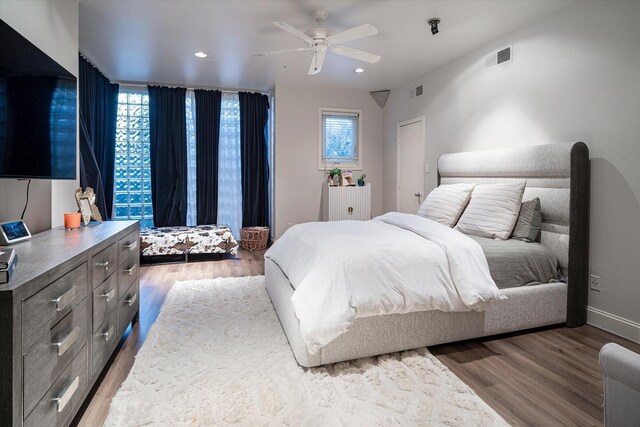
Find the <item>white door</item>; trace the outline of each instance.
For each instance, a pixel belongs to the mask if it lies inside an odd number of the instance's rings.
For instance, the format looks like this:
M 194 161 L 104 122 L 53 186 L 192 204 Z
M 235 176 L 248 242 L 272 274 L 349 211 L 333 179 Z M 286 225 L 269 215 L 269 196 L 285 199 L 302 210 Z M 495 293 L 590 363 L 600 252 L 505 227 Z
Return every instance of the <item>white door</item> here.
M 398 123 L 397 130 L 397 211 L 405 213 L 416 213 L 423 199 L 425 166 L 425 120 L 423 116 Z

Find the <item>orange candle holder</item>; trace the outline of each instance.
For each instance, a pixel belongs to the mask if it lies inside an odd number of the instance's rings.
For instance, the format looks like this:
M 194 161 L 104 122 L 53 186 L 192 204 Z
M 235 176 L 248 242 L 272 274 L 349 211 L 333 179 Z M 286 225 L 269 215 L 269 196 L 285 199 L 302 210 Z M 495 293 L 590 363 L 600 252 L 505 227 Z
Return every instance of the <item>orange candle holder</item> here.
M 80 226 L 81 217 L 81 213 L 77 212 L 75 213 L 65 213 L 64 216 L 64 226 L 65 228 L 70 230 L 71 229 L 79 228 Z

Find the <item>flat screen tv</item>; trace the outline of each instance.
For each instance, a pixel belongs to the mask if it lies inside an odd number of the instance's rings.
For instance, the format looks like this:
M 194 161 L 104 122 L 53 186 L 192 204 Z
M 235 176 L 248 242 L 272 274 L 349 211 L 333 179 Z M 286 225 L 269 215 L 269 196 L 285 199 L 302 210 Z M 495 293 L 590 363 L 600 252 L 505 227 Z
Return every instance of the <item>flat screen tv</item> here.
M 76 77 L 0 19 L 0 21 L 0 178 L 76 179 Z

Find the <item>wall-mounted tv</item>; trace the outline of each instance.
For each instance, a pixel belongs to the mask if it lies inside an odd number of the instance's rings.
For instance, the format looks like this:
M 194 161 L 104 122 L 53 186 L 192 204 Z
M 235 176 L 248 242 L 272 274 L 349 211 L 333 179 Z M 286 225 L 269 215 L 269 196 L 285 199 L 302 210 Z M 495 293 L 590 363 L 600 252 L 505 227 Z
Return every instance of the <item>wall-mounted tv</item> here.
M 6 23 L 0 19 L 0 138 L 0 178 L 76 179 L 76 77 L 17 32 Z

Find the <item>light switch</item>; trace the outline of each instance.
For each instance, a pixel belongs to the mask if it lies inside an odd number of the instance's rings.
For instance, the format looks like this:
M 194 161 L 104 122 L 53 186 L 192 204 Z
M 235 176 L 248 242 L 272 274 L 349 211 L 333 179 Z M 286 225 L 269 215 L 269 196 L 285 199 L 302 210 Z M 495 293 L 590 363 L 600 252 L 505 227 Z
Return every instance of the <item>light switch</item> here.
M 430 171 L 430 167 L 429 163 L 426 163 L 425 166 L 425 173 L 429 173 Z

